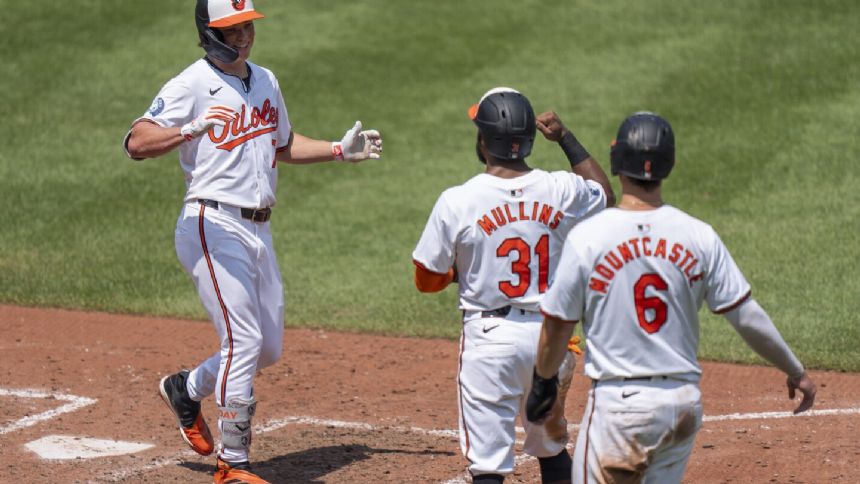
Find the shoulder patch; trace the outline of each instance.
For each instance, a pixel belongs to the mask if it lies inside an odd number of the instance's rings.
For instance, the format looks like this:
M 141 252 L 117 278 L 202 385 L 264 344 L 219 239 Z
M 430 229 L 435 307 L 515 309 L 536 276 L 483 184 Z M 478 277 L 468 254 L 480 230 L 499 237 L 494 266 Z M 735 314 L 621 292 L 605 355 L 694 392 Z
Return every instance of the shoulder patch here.
M 158 96 L 153 102 L 149 108 L 148 111 L 151 116 L 156 116 L 162 112 L 164 108 L 165 104 L 162 98 Z

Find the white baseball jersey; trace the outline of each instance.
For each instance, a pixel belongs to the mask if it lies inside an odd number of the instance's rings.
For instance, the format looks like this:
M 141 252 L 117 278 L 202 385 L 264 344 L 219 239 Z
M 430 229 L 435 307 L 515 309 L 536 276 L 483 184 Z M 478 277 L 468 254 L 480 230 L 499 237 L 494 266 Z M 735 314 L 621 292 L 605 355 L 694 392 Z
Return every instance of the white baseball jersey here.
M 751 288 L 713 228 L 671 206 L 665 205 L 655 210 L 643 211 L 608 209 L 574 228 L 566 241 L 558 270 L 540 306 L 543 312 L 564 320 L 583 321 L 587 345 L 585 372 L 592 379 L 662 375 L 687 375 L 696 381 L 701 372 L 696 356 L 699 339 L 698 311 L 704 299 L 713 312 L 724 313 L 749 298 Z
M 135 121 L 149 120 L 163 127 L 179 127 L 193 120 L 211 106 L 220 105 L 233 109 L 239 115 L 224 127 L 215 126 L 203 135 L 179 146 L 180 164 L 185 175 L 187 190 L 185 200 L 210 199 L 240 207 L 262 208 L 274 205 L 277 177 L 276 150 L 285 148 L 289 141 L 291 128 L 286 107 L 276 78 L 270 70 L 247 62 L 251 74 L 250 85 L 246 86 L 239 77 L 222 72 L 205 58 L 197 61 L 164 85 L 147 112 Z
M 444 274 L 456 264 L 459 280 L 460 308 L 465 310 L 458 377 L 458 399 L 461 450 L 470 463 L 469 470 L 472 474 L 510 474 L 514 468 L 515 422 L 523 407 L 531 382 L 542 319 L 537 305 L 557 264 L 564 239 L 574 224 L 606 206 L 605 193 L 599 184 L 569 172 L 548 172 L 535 169 L 521 177 L 506 179 L 484 173 L 442 193 L 434 207 L 413 255 L 414 261 L 430 271 Z M 552 436 L 543 425 L 534 425 L 522 418 L 525 435 L 523 451 L 539 458 L 559 455 L 567 442 L 567 436 Z M 480 311 L 502 308 L 506 306 L 518 308 L 502 314 L 487 316 Z M 571 377 L 576 362 L 568 354 L 566 374 Z M 562 417 L 559 423 L 567 425 Z
M 436 202 L 423 233 L 413 254 L 414 261 L 430 271 L 444 274 L 456 264 L 459 280 L 460 308 L 466 310 L 488 310 L 510 305 L 518 308 L 537 311 L 540 295 L 546 291 L 549 276 L 556 268 L 564 239 L 574 224 L 606 206 L 606 197 L 600 184 L 569 172 L 551 172 L 535 169 L 525 175 L 510 180 L 482 173 L 463 184 L 446 190 Z

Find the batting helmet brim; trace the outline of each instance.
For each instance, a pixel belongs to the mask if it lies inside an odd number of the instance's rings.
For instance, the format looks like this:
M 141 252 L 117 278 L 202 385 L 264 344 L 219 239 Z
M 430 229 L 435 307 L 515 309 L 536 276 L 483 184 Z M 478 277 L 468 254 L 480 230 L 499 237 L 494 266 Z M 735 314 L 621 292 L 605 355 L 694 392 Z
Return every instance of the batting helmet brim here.
M 214 28 L 225 28 L 245 22 L 265 18 L 265 16 L 255 11 L 245 11 L 247 12 L 242 12 L 229 16 L 218 19 L 209 23 L 208 26 Z

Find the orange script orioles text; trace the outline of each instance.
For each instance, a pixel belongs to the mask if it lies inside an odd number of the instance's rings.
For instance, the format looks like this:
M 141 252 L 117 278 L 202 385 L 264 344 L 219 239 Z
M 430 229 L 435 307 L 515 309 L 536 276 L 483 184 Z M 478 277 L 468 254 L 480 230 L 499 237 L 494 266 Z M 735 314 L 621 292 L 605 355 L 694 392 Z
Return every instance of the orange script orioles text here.
M 246 105 L 243 104 L 240 110 L 233 119 L 222 127 L 216 126 L 208 130 L 208 136 L 211 142 L 215 144 L 217 148 L 229 151 L 251 139 L 276 130 L 278 125 L 278 108 L 273 106 L 270 100 L 266 99 L 260 108 L 252 107 L 249 121 L 246 125 Z M 228 134 L 232 135 L 232 140 L 218 145 L 227 138 Z M 216 130 L 220 130 L 220 134 L 216 134 Z
M 491 209 L 490 214 L 486 214 L 477 221 L 478 226 L 482 229 L 487 236 L 491 235 L 499 227 L 510 223 L 533 220 L 548 226 L 551 229 L 556 229 L 564 216 L 564 214 L 547 204 L 535 201 L 536 202 L 520 202 L 516 205 L 507 204 Z
M 590 279 L 589 288 L 600 293 L 606 294 L 610 281 L 615 277 L 615 272 L 620 270 L 629 262 L 643 256 L 665 259 L 674 264 L 687 278 L 690 284 L 702 278 L 704 273 L 700 271 L 693 275 L 692 270 L 700 263 L 694 254 L 679 243 L 673 243 L 667 256 L 667 248 L 669 244 L 665 239 L 661 238 L 654 245 L 650 237 L 637 237 L 617 245 L 616 250 L 611 250 L 603 257 L 602 262 L 597 264 Z

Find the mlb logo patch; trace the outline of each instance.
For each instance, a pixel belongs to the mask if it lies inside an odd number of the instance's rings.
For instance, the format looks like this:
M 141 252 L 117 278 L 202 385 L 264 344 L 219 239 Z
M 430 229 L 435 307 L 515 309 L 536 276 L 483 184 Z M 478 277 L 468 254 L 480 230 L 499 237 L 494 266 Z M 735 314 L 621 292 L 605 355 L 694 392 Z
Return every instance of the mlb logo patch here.
M 523 190 L 521 189 L 512 189 L 514 190 L 510 190 L 510 195 L 513 197 L 517 198 L 522 197 L 523 193 Z
M 637 228 L 639 232 L 644 233 L 649 233 L 651 229 L 651 225 L 649 224 L 637 224 Z

